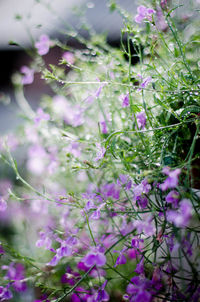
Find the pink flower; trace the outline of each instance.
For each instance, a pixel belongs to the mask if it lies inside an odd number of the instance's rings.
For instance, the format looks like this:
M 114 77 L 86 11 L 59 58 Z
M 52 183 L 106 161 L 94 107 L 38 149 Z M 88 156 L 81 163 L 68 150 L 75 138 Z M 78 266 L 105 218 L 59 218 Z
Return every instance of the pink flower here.
M 152 19 L 152 16 L 155 12 L 155 10 L 148 8 L 142 5 L 138 7 L 137 10 L 138 14 L 135 17 L 135 22 L 138 23 L 142 23 L 143 20 L 146 19 L 150 21 L 151 23 Z
M 40 36 L 39 41 L 35 43 L 35 47 L 37 48 L 38 54 L 42 56 L 43 55 L 47 54 L 49 52 L 49 48 L 51 44 L 49 37 L 46 35 L 44 34 Z
M 74 54 L 68 51 L 66 52 L 64 52 L 62 56 L 62 58 L 66 60 L 67 62 L 68 63 L 72 65 L 74 64 L 75 60 Z
M 20 72 L 21 70 L 22 75 L 23 73 L 22 84 L 24 85 L 33 83 L 34 79 L 34 70 L 29 68 L 30 67 L 24 66 L 22 66 Z

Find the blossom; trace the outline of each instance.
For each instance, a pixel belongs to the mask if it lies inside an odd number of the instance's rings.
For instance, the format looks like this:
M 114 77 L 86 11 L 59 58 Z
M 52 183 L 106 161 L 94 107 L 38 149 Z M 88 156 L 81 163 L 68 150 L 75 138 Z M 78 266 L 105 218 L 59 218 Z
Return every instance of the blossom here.
M 142 83 L 141 81 L 140 86 L 137 90 L 137 91 L 141 91 L 141 90 L 146 88 L 147 86 L 152 80 L 151 76 L 149 76 L 145 78 L 143 78 L 141 74 L 138 74 L 138 77 L 141 79 Z
M 100 85 L 94 94 L 94 96 L 96 99 L 100 96 L 102 89 L 105 85 L 106 85 L 108 84 L 104 82 L 100 82 L 100 81 L 97 77 L 97 81 L 101 84 Z
M 177 187 L 178 183 L 178 179 L 180 172 L 181 174 L 181 169 L 178 169 L 180 168 L 170 171 L 169 167 L 164 167 L 162 171 L 162 172 L 168 176 L 164 182 L 164 183 L 160 185 L 161 190 L 164 191 L 165 191 L 170 188 L 174 188 Z
M 143 130 L 145 129 L 146 121 L 146 115 L 144 111 L 138 113 L 137 112 L 136 117 L 138 128 Z
M 138 14 L 135 17 L 135 22 L 138 23 L 142 23 L 143 20 L 146 19 L 150 21 L 151 23 L 152 19 L 152 16 L 155 12 L 156 11 L 150 8 L 145 7 L 145 6 L 142 5 L 138 7 L 137 10 Z
M 26 288 L 26 283 L 27 282 L 23 281 L 25 277 L 25 270 L 24 266 L 20 263 L 16 263 L 12 262 L 9 266 L 2 266 L 2 270 L 3 269 L 7 270 L 6 279 L 9 279 L 13 281 L 12 285 L 16 291 L 20 292 L 25 291 L 27 287 Z
M 101 131 L 103 134 L 107 134 L 108 132 L 106 121 L 101 121 L 100 124 L 101 127 Z
M 34 70 L 26 66 L 22 66 L 20 70 L 23 75 L 22 80 L 22 84 L 24 85 L 33 83 L 34 79 Z
M 114 183 L 107 183 L 109 184 L 102 185 L 100 188 L 100 192 L 104 197 L 106 199 L 110 197 L 113 197 L 115 199 L 119 199 L 120 194 L 120 190 L 118 186 Z
M 28 151 L 28 156 L 27 167 L 30 172 L 36 175 L 39 175 L 44 172 L 46 165 L 46 161 L 48 157 L 48 155 L 43 147 L 39 145 L 35 144 L 30 147 Z
M 180 203 L 180 207 L 178 211 L 172 210 L 167 211 L 166 216 L 167 214 L 167 220 L 172 223 L 173 223 L 178 227 L 186 227 L 189 223 L 190 220 L 192 216 L 192 206 L 189 200 L 187 199 L 183 199 Z
M 131 279 L 131 283 L 129 283 L 126 290 L 130 297 L 129 301 L 134 302 L 149 302 L 152 300 L 152 296 L 150 292 L 148 286 L 149 288 L 150 282 L 146 278 L 142 278 L 138 276 L 136 276 Z
M 100 205 L 96 210 L 97 211 L 94 211 L 90 217 L 92 219 L 96 220 L 100 219 L 101 214 L 100 210 L 103 208 L 106 203 L 104 203 Z
M 133 224 L 134 226 L 137 230 L 138 234 L 141 234 L 143 231 L 145 235 L 150 236 L 154 235 L 155 233 L 155 226 L 151 223 L 152 219 L 152 218 L 150 215 L 147 219 L 143 220 L 135 220 Z
M 126 190 L 130 190 L 132 186 L 132 182 L 133 181 L 129 180 L 129 176 L 128 175 L 120 174 L 118 180 L 117 178 L 117 183 L 120 187 L 124 185 L 125 185 Z
M 11 291 L 7 288 L 9 288 L 9 285 L 5 286 L 7 287 L 0 286 L 0 301 L 3 301 L 12 299 L 13 296 Z
M 104 253 L 101 249 L 101 248 L 96 247 L 98 248 L 95 248 L 90 252 L 83 258 L 83 263 L 84 263 L 86 267 L 91 267 L 95 265 L 98 267 L 104 266 L 106 262 L 106 257 Z
M 120 251 L 115 251 L 117 250 L 112 251 L 115 253 L 119 253 L 119 255 L 116 260 L 114 267 L 117 267 L 115 266 L 126 264 L 127 261 L 125 255 L 124 257 L 124 252 L 125 252 L 127 248 L 125 248 Z
M 119 96 L 121 97 L 120 98 L 122 101 L 122 107 L 124 108 L 129 106 L 129 93 L 128 93 L 124 95 Z
M 49 52 L 49 48 L 51 43 L 49 37 L 45 34 L 44 34 L 40 36 L 39 41 L 35 43 L 35 47 L 37 48 L 38 54 L 42 56 L 43 55 L 47 54 Z
M 49 114 L 45 113 L 42 108 L 39 107 L 37 110 L 36 115 L 34 119 L 35 124 L 38 125 L 39 125 L 42 120 L 45 121 L 51 120 L 50 119 L 50 118 Z
M 72 286 L 76 283 L 76 280 L 78 280 L 80 276 L 80 274 L 79 273 L 72 270 L 71 267 L 67 266 L 66 271 L 66 272 L 63 276 L 62 274 L 61 281 L 62 283 L 66 283 Z
M 106 151 L 105 147 L 100 147 L 102 146 L 98 143 L 96 143 L 97 150 L 96 159 L 95 157 L 94 161 L 97 161 L 103 158 L 106 152 Z
M 142 256 L 142 258 L 138 264 L 137 265 L 135 270 L 133 271 L 136 272 L 138 274 L 144 274 L 144 259 Z
M 57 250 L 51 249 L 51 251 L 56 253 L 55 255 L 47 265 L 52 266 L 56 266 L 60 260 L 64 257 L 68 257 L 73 255 L 72 254 L 73 250 L 72 251 L 73 246 L 77 244 L 77 239 L 74 237 L 69 236 L 66 240 L 63 240 L 59 238 L 57 238 L 57 241 L 60 242 L 60 246 Z
M 179 193 L 177 191 L 173 190 L 171 191 L 170 191 L 166 197 L 166 199 L 165 197 L 167 203 L 171 203 L 172 204 L 176 207 L 178 206 L 179 197 Z
M 148 194 L 151 189 L 151 185 L 148 183 L 147 179 L 144 179 L 141 183 L 135 186 L 133 190 L 134 194 L 133 201 L 135 202 L 136 200 L 138 204 L 141 208 L 145 208 L 146 207 L 148 203 L 148 199 L 147 198 L 144 194 Z
M 64 52 L 62 56 L 62 58 L 66 60 L 67 62 L 68 63 L 72 65 L 74 64 L 75 60 L 74 54 L 68 51 L 66 52 Z
M 99 290 L 98 290 L 96 299 L 94 300 L 98 302 L 109 301 L 109 297 L 110 298 L 108 294 L 105 289 L 106 286 L 108 281 L 106 280 L 102 285 Z
M 41 231 L 39 234 L 40 237 L 41 238 L 36 241 L 36 245 L 37 247 L 41 247 L 44 246 L 45 248 L 45 249 L 49 250 L 51 248 L 52 240 L 51 241 L 50 236 L 46 231 L 46 233 Z

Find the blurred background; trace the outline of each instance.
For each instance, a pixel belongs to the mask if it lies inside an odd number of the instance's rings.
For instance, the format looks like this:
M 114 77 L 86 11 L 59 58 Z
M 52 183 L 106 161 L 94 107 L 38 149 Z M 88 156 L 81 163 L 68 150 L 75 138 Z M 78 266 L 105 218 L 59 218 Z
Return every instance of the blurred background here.
M 53 39 L 65 40 L 64 30 L 69 29 L 69 25 L 76 28 L 83 36 L 88 34 L 79 28 L 84 20 L 98 33 L 107 33 L 107 39 L 109 44 L 114 47 L 119 47 L 120 43 L 120 30 L 123 24 L 122 19 L 117 12 L 110 13 L 108 6 L 108 0 L 95 0 L 91 1 L 83 0 L 56 0 L 52 1 L 40 0 L 22 0 L 18 1 L 8 0 L 0 0 L 0 56 L 1 60 L 0 79 L 0 135 L 6 134 L 22 122 L 19 116 L 18 107 L 16 103 L 12 86 L 11 79 L 12 75 L 19 70 L 24 65 L 29 65 L 31 59 L 27 54 L 27 49 L 31 48 L 40 35 L 46 33 Z M 42 94 L 46 93 L 51 94 L 44 82 L 37 74 L 32 85 L 25 85 L 25 95 L 32 108 L 36 108 Z M 122 8 L 135 15 L 137 5 L 136 0 L 117 0 Z M 54 47 L 50 51 L 45 57 L 46 63 L 50 62 L 54 64 L 61 58 L 61 54 L 58 48 Z M 76 48 L 80 47 L 76 40 L 71 39 L 67 43 Z

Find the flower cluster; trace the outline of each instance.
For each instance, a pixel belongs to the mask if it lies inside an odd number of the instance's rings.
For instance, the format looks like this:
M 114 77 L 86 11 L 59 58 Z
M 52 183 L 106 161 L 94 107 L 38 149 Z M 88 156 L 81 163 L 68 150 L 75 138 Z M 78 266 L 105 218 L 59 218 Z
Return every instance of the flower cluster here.
M 199 190 L 199 156 L 199 114 L 200 110 L 198 70 L 195 62 L 197 38 L 195 21 L 182 22 L 169 1 L 151 1 L 152 8 L 141 4 L 134 19 L 111 0 L 111 10 L 116 9 L 124 19 L 123 37 L 127 35 L 127 43 L 122 39 L 122 47 L 117 50 L 107 45 L 103 36 L 95 34 L 91 30 L 90 40 L 86 40 L 73 30 L 72 35 L 85 45 L 79 49 L 73 49 L 68 42 L 53 40 L 44 33 L 34 44 L 35 59 L 27 66 L 22 66 L 17 76 L 13 78 L 19 97 L 24 97 L 18 101 L 23 111 L 24 123 L 14 132 L 0 137 L 0 157 L 2 164 L 0 171 L 0 301 L 61 301 L 84 302 L 124 301 L 137 302 L 172 301 L 184 301 L 198 302 L 200 298 L 199 249 L 199 223 L 200 219 Z M 24 86 L 33 84 L 35 72 L 40 74 L 51 92 L 42 96 L 40 105 L 34 109 L 25 101 Z M 48 64 L 48 53 L 55 45 L 61 48 L 56 54 L 57 65 Z M 142 25 L 135 27 L 135 22 Z

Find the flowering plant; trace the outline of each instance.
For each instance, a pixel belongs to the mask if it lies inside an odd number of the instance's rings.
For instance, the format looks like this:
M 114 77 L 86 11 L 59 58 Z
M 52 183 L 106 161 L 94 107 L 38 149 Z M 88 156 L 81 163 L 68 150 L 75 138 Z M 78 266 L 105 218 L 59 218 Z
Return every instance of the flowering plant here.
M 111 11 L 117 10 L 123 18 L 124 24 L 120 49 L 115 49 L 108 45 L 105 38 L 91 32 L 89 41 L 76 32 L 76 39 L 84 45 L 81 50 L 74 49 L 64 43 L 52 40 L 44 34 L 34 44 L 32 64 L 21 67 L 21 74 L 15 75 L 13 79 L 19 104 L 25 116 L 25 122 L 14 137 L 13 133 L 1 139 L 1 158 L 11 176 L 0 180 L 0 218 L 9 236 L 0 233 L 1 280 L 0 301 L 121 301 L 141 302 L 160 301 L 187 301 L 198 302 L 200 298 L 199 275 L 199 178 L 199 119 L 200 107 L 197 53 L 198 31 L 196 18 L 197 4 L 195 0 L 188 18 L 178 13 L 181 7 L 172 5 L 169 1 L 154 1 L 139 6 L 135 17 L 126 12 L 113 1 L 109 2 Z M 35 112 L 23 96 L 24 86 L 32 84 L 36 72 L 51 87 L 53 94 L 42 97 L 40 107 Z M 46 65 L 45 56 L 57 44 L 62 50 L 58 65 Z M 14 158 L 17 150 L 26 153 L 26 161 L 20 164 Z

